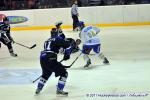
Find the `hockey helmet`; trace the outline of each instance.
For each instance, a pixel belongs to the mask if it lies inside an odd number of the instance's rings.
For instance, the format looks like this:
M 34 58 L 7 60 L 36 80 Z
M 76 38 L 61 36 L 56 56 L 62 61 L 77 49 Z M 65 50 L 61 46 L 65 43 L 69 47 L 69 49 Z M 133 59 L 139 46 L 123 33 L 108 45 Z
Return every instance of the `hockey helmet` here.
M 76 45 L 80 45 L 81 41 L 80 39 L 76 39 Z
M 58 33 L 56 28 L 52 28 L 51 33 L 51 37 L 59 36 L 58 35 Z
M 0 22 L 3 22 L 4 20 L 7 16 L 3 14 L 0 14 Z
M 78 26 L 79 26 L 81 30 L 85 27 L 85 25 L 83 21 L 79 21 Z

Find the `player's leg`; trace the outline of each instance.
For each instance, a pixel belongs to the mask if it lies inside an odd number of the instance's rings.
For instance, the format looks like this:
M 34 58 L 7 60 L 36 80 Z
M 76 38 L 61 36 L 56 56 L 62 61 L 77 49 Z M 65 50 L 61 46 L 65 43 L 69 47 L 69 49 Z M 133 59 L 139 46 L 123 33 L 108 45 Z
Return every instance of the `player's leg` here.
M 38 94 L 41 92 L 45 84 L 50 76 L 51 76 L 52 72 L 50 72 L 45 69 L 46 70 L 42 70 L 42 75 L 38 83 L 37 88 L 35 93 Z
M 56 78 L 57 76 L 61 76 L 60 77 L 58 81 L 56 93 L 58 95 L 68 95 L 68 92 L 63 91 L 65 86 L 66 81 L 68 76 L 68 72 L 66 71 L 65 66 L 64 66 L 60 63 L 59 62 L 54 66 L 56 66 L 55 69 L 55 74 Z
M 76 31 L 78 30 L 76 29 L 79 22 L 78 17 L 77 15 L 74 15 L 72 16 L 73 20 L 73 30 Z
M 41 77 L 39 82 L 38 83 L 37 88 L 35 94 L 39 94 L 42 90 L 47 80 L 44 78 L 42 77 L 45 75 L 41 75 L 43 76 Z
M 82 54 L 83 52 L 83 57 L 86 62 L 86 65 L 84 65 L 84 69 L 85 67 L 89 67 L 90 63 L 91 65 L 91 60 L 88 55 L 89 55 L 90 51 L 92 50 L 91 46 L 87 45 L 83 45 Z
M 106 58 L 102 52 L 100 52 L 101 46 L 102 45 L 98 44 L 93 46 L 93 50 L 100 59 L 102 59 L 104 64 L 109 64 L 109 62 L 107 58 Z
M 40 58 L 40 62 L 42 70 L 42 75 L 39 82 L 38 83 L 37 88 L 35 93 L 38 94 L 40 93 L 44 86 L 46 82 L 49 78 L 51 76 L 52 72 L 51 70 L 46 67 L 48 66 L 49 68 L 49 62 L 47 57 L 45 56 L 47 55 L 44 56 Z M 41 55 L 42 55 L 42 54 L 41 53 Z
M 0 49 L 1 47 L 1 37 L 0 39 Z
M 73 32 L 75 30 L 76 26 L 76 21 L 75 23 L 76 20 L 74 15 L 72 15 L 73 23 Z
M 17 54 L 14 53 L 12 45 L 10 40 L 4 35 L 2 35 L 1 40 L 2 43 L 6 45 L 8 49 L 11 56 L 16 57 L 17 57 Z
M 66 71 L 65 73 L 61 75 L 58 81 L 57 89 L 56 94 L 57 94 L 60 95 L 58 94 L 64 95 L 68 95 L 68 92 L 63 91 L 65 86 L 66 81 L 68 76 L 68 72 Z
M 12 57 L 17 57 L 17 55 L 18 54 L 14 53 L 13 48 L 11 43 L 9 42 L 7 45 L 9 52 Z

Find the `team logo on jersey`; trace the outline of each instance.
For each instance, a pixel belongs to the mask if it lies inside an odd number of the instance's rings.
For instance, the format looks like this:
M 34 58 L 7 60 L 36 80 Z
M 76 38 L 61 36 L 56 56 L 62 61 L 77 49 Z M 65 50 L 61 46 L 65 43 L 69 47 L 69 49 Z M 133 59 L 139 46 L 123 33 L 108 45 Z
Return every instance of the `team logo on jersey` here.
M 15 24 L 22 23 L 28 21 L 28 18 L 21 16 L 7 16 L 9 20 L 10 24 Z

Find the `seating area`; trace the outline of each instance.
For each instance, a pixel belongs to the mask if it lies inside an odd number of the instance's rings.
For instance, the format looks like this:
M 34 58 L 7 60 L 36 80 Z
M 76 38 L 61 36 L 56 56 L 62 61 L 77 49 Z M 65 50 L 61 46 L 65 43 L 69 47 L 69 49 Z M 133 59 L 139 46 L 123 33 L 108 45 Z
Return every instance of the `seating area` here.
M 1 12 L 3 10 L 16 10 L 33 9 L 38 9 L 55 8 L 62 8 L 71 7 L 72 3 L 72 0 L 1 0 L 0 4 L 0 8 Z M 79 7 L 94 6 L 101 6 L 118 5 L 123 5 L 140 4 L 150 4 L 150 0 L 78 0 L 78 3 Z

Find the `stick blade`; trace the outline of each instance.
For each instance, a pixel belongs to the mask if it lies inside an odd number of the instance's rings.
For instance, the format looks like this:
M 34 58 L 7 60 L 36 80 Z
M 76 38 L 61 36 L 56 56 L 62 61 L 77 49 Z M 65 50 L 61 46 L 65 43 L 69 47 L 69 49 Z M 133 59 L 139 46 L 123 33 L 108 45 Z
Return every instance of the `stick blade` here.
M 35 44 L 31 47 L 29 48 L 31 49 L 33 48 L 36 47 L 36 44 Z
M 35 83 L 35 81 L 32 81 L 32 83 Z

